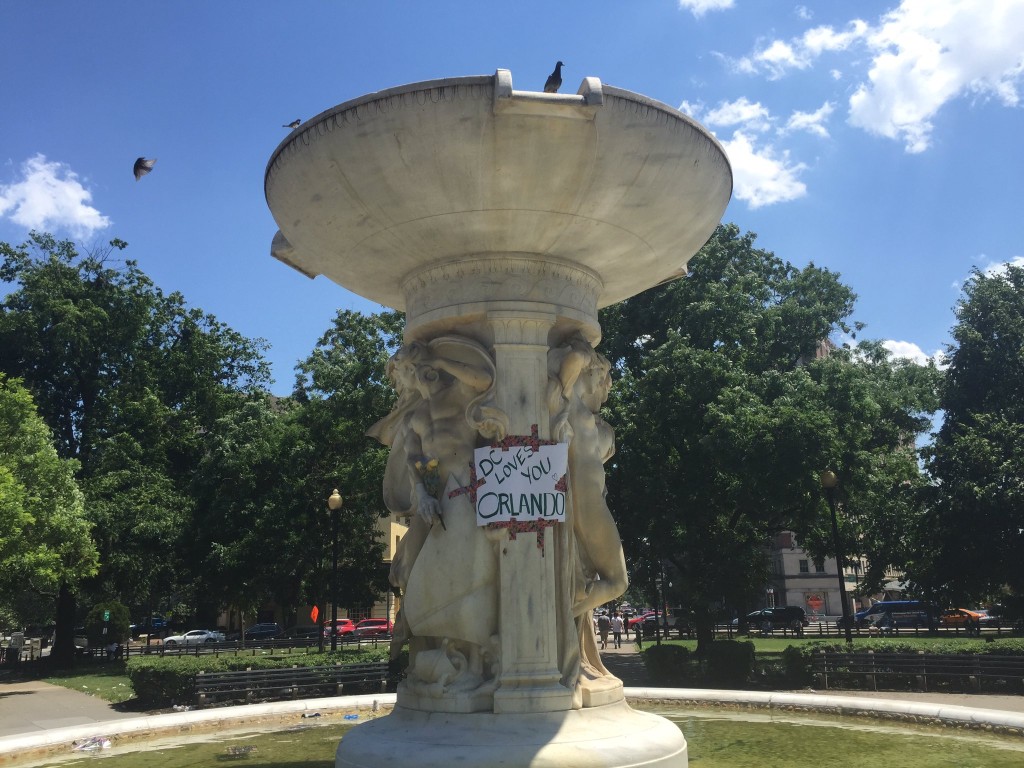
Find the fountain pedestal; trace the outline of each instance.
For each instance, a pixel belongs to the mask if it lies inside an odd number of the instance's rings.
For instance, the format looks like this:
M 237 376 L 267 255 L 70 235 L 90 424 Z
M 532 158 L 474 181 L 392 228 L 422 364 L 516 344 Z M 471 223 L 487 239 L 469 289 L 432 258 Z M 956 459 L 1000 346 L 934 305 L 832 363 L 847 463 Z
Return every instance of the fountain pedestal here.
M 388 365 L 399 399 L 394 411 L 369 433 L 392 448 L 383 491 L 388 508 L 413 520 L 392 565 L 391 581 L 403 591 L 395 644 L 409 640 L 410 666 L 393 714 L 353 729 L 338 748 L 338 766 L 490 766 L 686 766 L 686 742 L 673 724 L 625 706 L 621 684 L 602 665 L 591 625 L 591 609 L 619 597 L 626 588 L 626 568 L 613 518 L 604 500 L 604 463 L 614 452 L 614 435 L 598 414 L 610 387 L 609 363 L 593 349 L 601 337 L 597 309 L 685 273 L 685 263 L 715 229 L 731 193 L 731 174 L 723 150 L 703 128 L 670 107 L 587 77 L 575 96 L 515 91 L 507 70 L 493 76 L 450 79 L 395 88 L 344 103 L 299 126 L 276 150 L 267 168 L 265 195 L 280 228 L 271 253 L 310 277 L 321 274 L 368 298 L 407 312 L 405 340 Z M 545 491 L 517 496 L 500 484 L 518 472 Z M 563 472 L 528 474 L 562 460 Z M 479 498 L 505 499 L 485 512 Z M 507 474 L 487 474 L 501 463 Z

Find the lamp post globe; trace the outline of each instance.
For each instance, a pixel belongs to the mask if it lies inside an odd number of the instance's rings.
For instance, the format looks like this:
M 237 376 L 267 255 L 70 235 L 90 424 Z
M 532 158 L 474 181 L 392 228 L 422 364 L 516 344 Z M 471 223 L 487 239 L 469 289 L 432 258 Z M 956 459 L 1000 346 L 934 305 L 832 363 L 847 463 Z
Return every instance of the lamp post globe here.
M 331 651 L 337 651 L 337 598 L 338 592 L 337 588 L 338 572 L 338 528 L 337 517 L 343 501 L 338 489 L 334 489 L 328 498 L 327 503 L 330 512 L 332 533 L 332 568 L 331 591 Z

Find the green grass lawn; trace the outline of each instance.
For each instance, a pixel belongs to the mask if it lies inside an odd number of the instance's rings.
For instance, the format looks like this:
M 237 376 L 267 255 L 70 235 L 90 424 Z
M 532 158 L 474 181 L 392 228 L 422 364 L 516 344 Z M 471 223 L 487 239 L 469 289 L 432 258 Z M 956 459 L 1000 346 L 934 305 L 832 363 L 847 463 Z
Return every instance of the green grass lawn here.
M 44 676 L 40 679 L 46 682 L 89 694 L 113 703 L 122 703 L 134 697 L 134 692 L 127 676 L 124 662 L 109 662 L 97 667 L 58 671 L 53 674 Z

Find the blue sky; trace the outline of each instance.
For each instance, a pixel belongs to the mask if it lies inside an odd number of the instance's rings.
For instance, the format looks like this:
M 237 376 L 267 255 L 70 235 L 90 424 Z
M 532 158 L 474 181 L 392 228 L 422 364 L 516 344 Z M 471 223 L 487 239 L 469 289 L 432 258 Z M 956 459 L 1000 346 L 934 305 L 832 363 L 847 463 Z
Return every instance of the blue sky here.
M 510 69 L 516 89 L 540 89 L 555 60 L 565 61 L 563 92 L 573 92 L 587 75 L 683 109 L 713 131 L 729 152 L 737 187 L 723 219 L 758 234 L 758 244 L 801 267 L 811 262 L 837 271 L 859 296 L 855 318 L 868 324 L 864 336 L 886 340 L 893 352 L 921 360 L 946 345 L 960 288 L 974 266 L 988 270 L 1007 262 L 1024 263 L 1024 106 L 1024 0 L 862 0 L 856 3 L 759 0 L 591 0 L 587 2 L 407 2 L 115 1 L 87 3 L 3 0 L 0 9 L 0 241 L 21 242 L 30 229 L 47 230 L 92 246 L 118 236 L 131 244 L 128 252 L 165 292 L 174 290 L 244 334 L 268 340 L 278 394 L 290 391 L 294 364 L 309 353 L 339 307 L 372 312 L 378 307 L 321 277 L 312 282 L 268 255 L 275 225 L 262 194 L 265 163 L 288 131 L 282 125 L 370 92 L 410 82 Z M 130 168 L 138 155 L 158 158 L 154 171 L 136 183 Z

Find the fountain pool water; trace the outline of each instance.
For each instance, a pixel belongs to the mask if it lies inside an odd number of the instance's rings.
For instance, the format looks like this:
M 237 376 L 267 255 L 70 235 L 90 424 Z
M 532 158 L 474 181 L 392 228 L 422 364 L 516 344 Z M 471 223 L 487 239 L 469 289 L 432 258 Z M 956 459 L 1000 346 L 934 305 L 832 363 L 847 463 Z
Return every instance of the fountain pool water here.
M 962 768 L 1017 768 L 1024 763 L 1024 740 L 1017 737 L 903 724 L 853 717 L 659 706 L 645 708 L 678 724 L 688 742 L 691 763 L 706 768 L 803 768 L 831 764 L 852 768 L 897 765 L 901 768 L 921 768 L 947 765 Z M 103 768 L 211 768 L 228 764 L 298 768 L 333 768 L 336 747 L 351 726 L 326 717 L 311 724 L 303 719 L 272 731 L 237 731 L 201 736 L 179 736 L 137 744 L 130 744 L 94 753 L 81 753 L 30 765 L 68 768 L 104 755 Z

